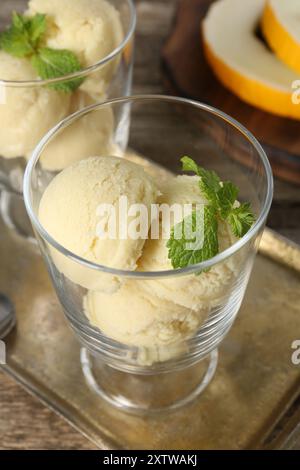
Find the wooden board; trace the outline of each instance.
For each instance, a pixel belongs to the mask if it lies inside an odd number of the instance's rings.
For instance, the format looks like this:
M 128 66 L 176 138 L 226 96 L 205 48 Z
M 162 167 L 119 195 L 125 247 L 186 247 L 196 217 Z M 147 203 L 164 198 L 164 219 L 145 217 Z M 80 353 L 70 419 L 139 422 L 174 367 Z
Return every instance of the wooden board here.
M 300 185 L 300 122 L 275 116 L 255 108 L 243 102 L 220 84 L 213 74 L 204 56 L 200 31 L 200 24 L 213 0 L 180 0 L 174 24 L 170 35 L 163 49 L 163 67 L 165 83 L 169 92 L 202 101 L 218 108 L 235 118 L 248 128 L 262 143 L 271 162 L 275 176 Z
M 29 394 L 0 369 L 1 397 L 0 441 L 0 451 L 7 450 L 92 450 L 97 448 L 93 444 L 64 420 L 59 417 L 56 413 L 44 405 L 35 397 Z

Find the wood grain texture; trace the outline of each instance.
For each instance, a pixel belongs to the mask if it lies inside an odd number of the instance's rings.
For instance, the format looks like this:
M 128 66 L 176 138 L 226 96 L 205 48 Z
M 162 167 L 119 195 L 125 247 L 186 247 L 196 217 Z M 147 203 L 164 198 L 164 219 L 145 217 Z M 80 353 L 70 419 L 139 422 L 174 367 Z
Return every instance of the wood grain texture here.
M 225 88 L 215 76 L 207 62 L 204 51 L 203 43 L 200 31 L 200 25 L 208 10 L 214 0 L 180 0 L 173 28 L 163 50 L 164 75 L 167 86 L 169 90 L 186 97 L 200 100 L 222 110 L 239 121 L 257 137 L 265 148 L 271 162 L 274 173 L 285 180 L 300 184 L 300 122 L 292 119 L 285 119 L 263 111 L 247 104 Z M 235 158 L 248 164 L 248 156 L 239 150 Z M 256 59 L 253 57 L 248 57 L 249 61 Z M 292 95 L 292 83 L 291 85 L 291 97 Z
M 2 372 L 0 372 L 0 449 L 59 449 L 57 450 L 93 449 L 96 447 L 75 430 L 64 420 L 42 404 L 35 398 L 31 396 L 10 378 Z
M 89 449 L 94 447 L 89 442 L 63 420 L 31 396 L 10 378 L 0 372 L 0 449 Z M 161 93 L 165 91 L 162 82 L 160 58 L 161 49 L 167 38 L 173 19 L 178 0 L 136 0 L 138 15 L 136 50 L 136 59 L 134 77 L 134 93 Z M 269 225 L 283 234 L 300 242 L 300 192 L 298 187 L 276 180 L 274 206 L 270 214 Z M 14 0 L 12 0 L 12 10 L 14 7 Z

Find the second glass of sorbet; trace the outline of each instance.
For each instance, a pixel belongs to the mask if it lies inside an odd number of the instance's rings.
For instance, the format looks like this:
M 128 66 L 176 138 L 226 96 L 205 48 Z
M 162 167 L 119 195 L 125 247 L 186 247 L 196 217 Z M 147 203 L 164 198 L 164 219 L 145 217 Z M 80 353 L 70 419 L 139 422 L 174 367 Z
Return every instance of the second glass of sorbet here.
M 158 96 L 138 96 L 118 99 L 81 110 L 55 127 L 42 141 L 34 152 L 25 173 L 24 192 L 26 207 L 55 288 L 67 319 L 82 345 L 81 354 L 82 369 L 88 384 L 98 395 L 113 405 L 126 411 L 144 413 L 175 409 L 197 397 L 208 385 L 216 370 L 219 346 L 232 326 L 242 303 L 261 236 L 272 201 L 273 183 L 269 162 L 262 148 L 253 136 L 237 122 L 218 110 L 196 102 L 178 98 Z M 90 179 L 86 181 L 86 191 L 76 184 L 76 171 L 71 170 L 70 207 L 67 215 L 58 208 L 51 216 L 55 233 L 66 234 L 69 219 L 81 213 L 82 198 L 77 199 L 76 193 L 90 195 L 90 208 L 94 206 L 93 196 L 104 190 L 108 181 L 116 181 L 124 161 L 136 164 L 128 169 L 126 188 L 121 190 L 122 184 L 110 185 L 106 191 L 126 192 L 128 187 L 143 199 L 156 192 L 148 182 L 148 178 L 154 182 L 160 197 L 167 197 L 168 202 L 184 203 L 194 191 L 192 176 L 175 177 L 182 174 L 180 158 L 187 154 L 203 167 L 217 172 L 223 181 L 230 180 L 240 189 L 239 202 L 250 202 L 257 219 L 244 237 L 236 240 L 225 225 L 219 228 L 220 254 L 206 261 L 180 269 L 173 269 L 168 256 L 165 240 L 146 240 L 141 243 L 138 259 L 126 268 L 114 265 L 111 259 L 118 259 L 119 252 L 106 243 L 99 259 L 107 261 L 98 264 L 93 257 L 98 249 L 98 240 L 93 227 L 87 225 L 84 218 L 76 220 L 78 230 L 69 234 L 75 244 L 88 235 L 92 241 L 86 247 L 86 256 L 79 256 L 77 250 L 68 249 L 45 228 L 45 220 L 40 210 L 54 176 L 44 165 L 48 150 L 73 126 L 80 128 L 91 115 L 101 120 L 106 112 L 112 113 L 114 129 L 112 145 L 116 156 L 122 159 L 122 165 L 116 160 L 114 170 L 107 171 L 107 161 L 101 160 L 103 171 L 94 182 L 97 155 L 91 155 Z M 48 200 L 51 213 L 51 198 L 58 198 L 59 187 Z M 87 163 L 81 162 L 83 169 Z
M 69 115 L 87 106 L 112 98 L 129 95 L 131 90 L 133 58 L 134 34 L 136 19 L 135 9 L 132 0 L 55 0 L 19 0 L 13 3 L 19 13 L 33 16 L 38 13 L 45 14 L 47 19 L 45 46 L 56 49 L 66 49 L 75 53 L 82 66 L 82 70 L 73 74 L 47 80 L 41 80 L 32 66 L 29 58 L 17 58 L 2 50 L 0 52 L 0 187 L 1 192 L 0 211 L 5 224 L 25 237 L 31 237 L 32 231 L 24 206 L 22 189 L 25 166 L 38 142 L 53 126 Z M 93 154 L 106 154 L 114 127 L 111 110 L 105 109 L 103 119 L 96 121 L 93 116 L 88 116 L 82 125 L 72 128 L 57 141 L 44 160 L 45 169 L 54 173 L 80 158 Z M 11 24 L 11 0 L 1 0 L 1 31 Z M 75 92 L 64 92 L 61 87 L 75 80 L 83 80 Z

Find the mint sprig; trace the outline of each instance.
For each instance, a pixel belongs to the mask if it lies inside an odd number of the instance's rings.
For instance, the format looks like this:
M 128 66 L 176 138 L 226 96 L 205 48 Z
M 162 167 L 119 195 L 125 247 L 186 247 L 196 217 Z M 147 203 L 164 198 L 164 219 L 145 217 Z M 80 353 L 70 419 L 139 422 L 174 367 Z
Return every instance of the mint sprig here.
M 228 221 L 235 236 L 240 237 L 244 236 L 248 232 L 252 225 L 255 220 L 255 217 L 252 211 L 250 203 L 245 203 L 237 207 L 232 209 L 228 216 Z
M 227 181 L 227 182 L 222 183 L 217 193 L 217 205 L 219 209 L 221 218 L 226 221 L 233 209 L 233 207 L 238 197 L 239 191 L 237 187 L 231 182 Z
M 81 67 L 79 61 L 74 53 L 68 50 L 53 49 L 42 46 L 47 27 L 47 22 L 46 15 L 40 14 L 30 17 L 13 12 L 11 26 L 5 31 L 0 34 L 0 48 L 9 54 L 15 57 L 22 58 L 26 57 L 30 59 L 34 68 L 42 79 L 46 79 L 57 78 L 80 71 Z M 47 85 L 57 91 L 72 92 L 78 88 L 82 83 L 84 79 L 74 79 Z
M 234 235 L 239 238 L 243 237 L 251 227 L 256 219 L 251 207 L 250 203 L 236 204 L 239 193 L 239 188 L 229 181 L 222 182 L 219 176 L 213 171 L 206 170 L 199 166 L 189 157 L 186 156 L 181 159 L 184 171 L 189 171 L 193 172 L 200 177 L 199 182 L 199 188 L 201 192 L 207 199 L 207 204 L 204 208 L 204 212 L 203 235 L 201 247 L 197 247 L 192 250 L 188 248 L 189 241 L 184 236 L 185 232 L 183 229 L 186 224 L 192 224 L 194 232 L 197 228 L 195 224 L 197 211 L 195 211 L 174 227 L 171 232 L 170 238 L 167 243 L 168 252 L 168 256 L 174 268 L 182 268 L 191 265 L 196 264 L 211 258 L 218 254 L 219 250 L 218 241 L 218 225 L 220 220 L 228 222 Z M 182 233 L 181 238 L 175 237 L 175 233 Z
M 181 159 L 183 171 L 191 171 L 195 173 L 201 178 L 199 181 L 200 188 L 202 193 L 206 196 L 207 200 L 211 202 L 215 205 L 217 204 L 217 194 L 220 188 L 221 181 L 217 174 L 212 171 L 206 170 L 200 167 L 189 157 L 186 156 Z
M 38 48 L 40 44 L 41 39 L 42 40 L 47 28 L 47 24 L 46 15 L 42 14 L 36 14 L 34 17 L 30 18 L 26 18 L 25 22 L 26 21 L 29 34 L 30 40 L 34 49 Z
M 56 50 L 49 48 L 42 48 L 33 56 L 31 60 L 33 66 L 37 71 L 39 75 L 42 79 L 46 79 L 60 77 L 64 75 L 73 73 L 82 69 L 76 56 L 71 52 L 67 50 Z M 84 79 L 79 78 L 52 84 L 49 84 L 49 87 L 66 92 L 75 91 L 82 83 Z
M 203 240 L 201 240 L 201 246 L 197 246 L 197 242 L 196 235 L 189 239 L 186 239 L 183 235 L 180 239 L 175 236 L 176 232 L 184 235 L 186 225 L 192 228 L 194 234 L 197 229 L 197 217 L 198 211 L 194 211 L 173 228 L 171 232 L 170 238 L 167 243 L 167 247 L 169 250 L 169 257 L 174 269 L 181 268 L 202 262 L 215 256 L 219 252 L 218 237 L 218 224 L 214 208 L 211 206 L 204 206 L 204 234 Z M 190 244 L 194 245 L 193 249 L 188 248 Z M 199 217 L 203 216 L 201 213 Z
M 44 32 L 46 27 L 45 24 L 45 15 L 39 15 L 39 24 L 42 25 L 42 33 L 36 34 L 35 25 L 37 21 L 36 19 L 34 23 L 27 18 L 13 11 L 12 18 L 12 23 L 10 27 L 0 35 L 0 45 L 3 50 L 9 54 L 19 58 L 33 55 L 39 38 Z

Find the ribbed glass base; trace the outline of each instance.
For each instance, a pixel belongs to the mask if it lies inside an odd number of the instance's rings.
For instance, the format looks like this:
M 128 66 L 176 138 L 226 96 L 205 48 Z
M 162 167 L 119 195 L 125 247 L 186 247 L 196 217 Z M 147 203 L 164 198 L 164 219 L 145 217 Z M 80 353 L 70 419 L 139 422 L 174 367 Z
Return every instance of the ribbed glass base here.
M 189 403 L 199 396 L 205 389 L 212 379 L 216 370 L 218 359 L 218 352 L 216 349 L 205 358 L 195 364 L 184 369 L 176 370 L 171 369 L 163 372 L 158 373 L 155 369 L 139 373 L 133 373 L 121 371 L 101 361 L 99 357 L 91 354 L 86 348 L 81 348 L 81 362 L 82 368 L 86 381 L 90 388 L 102 398 L 112 405 L 126 412 L 138 414 L 147 414 L 174 410 Z

